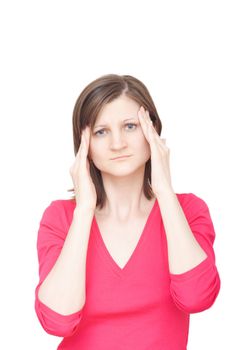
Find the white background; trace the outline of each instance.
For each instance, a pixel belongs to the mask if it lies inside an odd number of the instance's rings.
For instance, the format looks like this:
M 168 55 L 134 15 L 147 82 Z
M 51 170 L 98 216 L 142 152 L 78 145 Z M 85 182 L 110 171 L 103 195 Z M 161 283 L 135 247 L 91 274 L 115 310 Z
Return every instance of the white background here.
M 231 112 L 232 72 L 231 35 L 232 31 L 230 1 L 185 1 L 97 1 L 1 1 L 0 10 L 1 62 L 0 82 L 1 86 L 1 125 L 0 129 L 1 163 L 1 266 L 1 292 L 0 305 L 2 324 L 0 341 L 5 342 L 4 349 L 18 349 L 49 350 L 56 349 L 61 339 L 46 333 L 41 326 L 34 311 L 34 290 L 38 281 L 38 268 L 36 245 L 38 225 L 44 210 L 53 199 L 70 198 L 66 190 L 72 186 L 69 168 L 74 160 L 71 117 L 76 98 L 85 86 L 100 75 L 111 73 L 133 75 L 143 81 L 151 93 L 163 125 L 161 137 L 165 138 L 170 151 L 170 157 L 173 187 L 176 193 L 192 192 L 205 200 L 209 207 L 216 233 L 215 245 L 216 261 L 222 282 L 220 293 L 214 305 L 204 312 L 191 315 L 188 350 L 223 349 L 232 349 L 231 332 L 232 291 L 231 276 L 232 257 L 231 250 L 231 177 Z

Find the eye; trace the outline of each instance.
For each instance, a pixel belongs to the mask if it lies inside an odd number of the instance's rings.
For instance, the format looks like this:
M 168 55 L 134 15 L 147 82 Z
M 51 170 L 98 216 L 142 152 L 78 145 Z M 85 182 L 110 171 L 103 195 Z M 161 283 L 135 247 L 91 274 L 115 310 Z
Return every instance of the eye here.
M 138 124 L 130 123 L 125 124 L 127 125 L 131 125 L 136 127 L 137 125 Z M 129 128 L 129 130 L 132 130 L 132 128 Z M 134 129 L 135 129 L 135 128 L 134 127 Z
M 131 127 L 131 125 L 135 128 L 129 128 L 129 130 L 133 130 L 136 129 L 137 125 L 138 124 L 132 123 L 128 123 L 124 125 L 126 126 L 130 125 Z M 101 129 L 99 130 L 93 134 L 96 135 L 103 135 L 103 133 L 100 133 L 105 130 L 107 129 Z

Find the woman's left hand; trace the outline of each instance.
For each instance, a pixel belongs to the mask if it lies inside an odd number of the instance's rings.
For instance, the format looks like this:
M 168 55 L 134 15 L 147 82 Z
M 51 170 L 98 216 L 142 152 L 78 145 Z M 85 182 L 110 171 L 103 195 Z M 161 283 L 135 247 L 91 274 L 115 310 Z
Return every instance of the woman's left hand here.
M 170 152 L 169 148 L 165 145 L 166 139 L 161 139 L 156 130 L 150 117 L 149 112 L 145 110 L 143 106 L 141 106 L 138 112 L 139 119 L 144 135 L 150 146 L 151 152 L 151 186 L 154 193 L 156 195 L 162 194 L 165 191 L 169 190 L 173 191 L 171 182 L 171 178 L 169 160 Z

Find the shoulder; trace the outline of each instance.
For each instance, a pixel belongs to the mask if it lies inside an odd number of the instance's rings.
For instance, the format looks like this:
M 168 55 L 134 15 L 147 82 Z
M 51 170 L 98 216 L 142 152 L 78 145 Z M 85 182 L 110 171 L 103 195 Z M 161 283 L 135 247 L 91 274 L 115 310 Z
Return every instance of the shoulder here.
M 76 206 L 76 204 L 75 200 L 69 199 L 55 199 L 50 202 L 45 208 L 41 221 L 44 222 L 53 222 L 63 226 L 63 227 L 68 228 L 72 220 L 74 210 Z
M 186 213 L 196 211 L 207 209 L 208 209 L 207 203 L 206 203 L 204 199 L 197 195 L 193 193 L 176 193 L 176 195 L 178 199 L 180 204 L 185 211 Z
M 67 212 L 71 211 L 75 208 L 76 204 L 75 200 L 69 199 L 55 199 L 50 202 L 45 209 L 45 211 L 50 211 L 50 212 L 54 211 L 58 211 L 62 212 L 63 211 Z
M 50 202 L 50 206 L 55 206 L 61 208 L 63 208 L 67 210 L 70 208 L 72 208 L 76 206 L 76 201 L 72 199 L 55 199 Z
M 204 236 L 212 245 L 216 236 L 214 226 L 211 215 L 210 210 L 206 202 L 202 198 L 195 194 L 191 193 L 185 193 L 181 194 L 176 194 L 178 198 L 187 219 L 193 233 L 197 236 Z

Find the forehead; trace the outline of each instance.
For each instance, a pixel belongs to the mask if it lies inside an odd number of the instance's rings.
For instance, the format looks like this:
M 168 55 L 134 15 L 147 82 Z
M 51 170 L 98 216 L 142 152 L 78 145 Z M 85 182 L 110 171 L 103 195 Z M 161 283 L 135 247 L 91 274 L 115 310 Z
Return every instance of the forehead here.
M 132 116 L 137 117 L 137 113 L 140 107 L 139 103 L 126 96 L 122 96 L 104 105 L 98 115 L 96 119 L 96 122 L 107 122 L 108 119 L 117 119 L 121 120 L 127 117 L 128 118 Z

